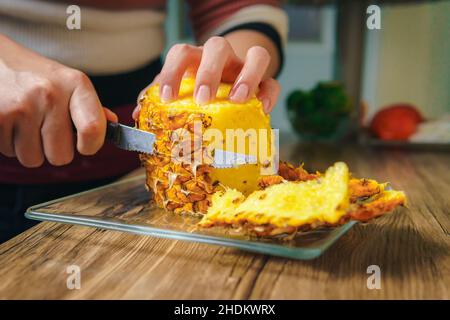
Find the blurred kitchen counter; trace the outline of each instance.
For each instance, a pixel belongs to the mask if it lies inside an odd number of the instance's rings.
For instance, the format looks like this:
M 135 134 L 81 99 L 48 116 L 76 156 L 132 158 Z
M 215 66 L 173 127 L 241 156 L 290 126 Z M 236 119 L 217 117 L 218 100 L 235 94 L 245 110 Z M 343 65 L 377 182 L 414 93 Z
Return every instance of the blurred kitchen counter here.
M 306 163 L 306 167 L 322 170 L 338 160 L 346 161 L 355 176 L 368 177 L 391 182 L 394 188 L 405 190 L 409 200 L 408 206 L 368 224 L 358 224 L 340 239 L 320 257 L 311 261 L 300 261 L 261 255 L 224 247 L 143 236 L 83 227 L 44 222 L 37 225 L 0 246 L 0 299 L 258 299 L 448 299 L 450 284 L 450 152 L 443 152 L 366 148 L 350 145 L 302 145 L 293 141 L 281 148 L 280 159 Z M 81 289 L 68 290 L 66 283 L 68 276 L 67 269 L 72 264 L 81 268 Z M 367 289 L 367 268 L 372 265 L 380 266 L 381 273 L 381 289 Z

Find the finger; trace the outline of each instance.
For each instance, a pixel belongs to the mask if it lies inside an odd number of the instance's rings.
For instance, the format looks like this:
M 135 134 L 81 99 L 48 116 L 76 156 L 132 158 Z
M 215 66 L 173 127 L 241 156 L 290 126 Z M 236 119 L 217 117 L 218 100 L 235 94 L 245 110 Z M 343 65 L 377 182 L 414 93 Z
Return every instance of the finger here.
M 230 93 L 230 98 L 233 102 L 242 103 L 248 100 L 256 91 L 260 83 L 263 78 L 270 63 L 270 56 L 266 49 L 256 46 L 249 49 L 247 53 L 244 65 Z
M 40 124 L 42 119 L 31 116 L 24 116 L 14 127 L 14 150 L 18 160 L 24 167 L 33 168 L 40 167 L 44 161 L 44 156 L 41 139 Z
M 76 82 L 77 84 L 72 94 L 69 105 L 72 120 L 77 130 L 77 148 L 80 153 L 84 155 L 91 155 L 96 153 L 101 147 L 103 145 L 106 131 L 106 118 L 105 113 L 93 86 L 87 77 L 88 76 L 80 75 Z
M 60 166 L 68 164 L 73 160 L 74 154 L 74 144 L 72 124 L 69 114 L 67 111 L 67 107 L 54 107 L 51 112 L 46 115 L 41 130 L 43 148 L 45 156 L 49 163 L 55 166 Z
M 202 50 L 200 48 L 185 44 L 180 44 L 172 47 L 168 53 L 163 67 L 158 77 L 158 81 L 160 85 L 160 97 L 163 102 L 169 102 L 178 97 L 180 83 L 184 73 L 190 67 L 194 67 L 200 63 Z
M 134 121 L 135 120 L 137 122 L 139 118 L 140 110 L 141 106 L 140 108 L 140 105 L 137 105 L 134 109 L 132 113 L 132 117 Z
M 117 114 L 115 113 L 111 110 L 105 107 L 103 107 L 105 115 L 105 116 L 108 121 L 115 122 L 117 123 L 119 120 Z
M 256 97 L 262 102 L 264 111 L 266 114 L 271 112 L 276 103 L 280 93 L 280 87 L 279 82 L 272 78 L 270 78 L 261 82 L 259 91 Z
M 10 121 L 7 121 L 0 123 L 0 153 L 8 157 L 14 157 L 16 156 L 14 151 L 13 136 L 13 125 Z
M 201 61 L 197 71 L 195 88 L 194 91 L 194 96 L 197 103 L 201 105 L 205 104 L 211 100 L 212 98 L 216 96 L 217 89 L 221 81 L 222 75 L 226 62 L 233 53 L 233 51 L 229 43 L 223 37 L 211 37 L 204 45 Z

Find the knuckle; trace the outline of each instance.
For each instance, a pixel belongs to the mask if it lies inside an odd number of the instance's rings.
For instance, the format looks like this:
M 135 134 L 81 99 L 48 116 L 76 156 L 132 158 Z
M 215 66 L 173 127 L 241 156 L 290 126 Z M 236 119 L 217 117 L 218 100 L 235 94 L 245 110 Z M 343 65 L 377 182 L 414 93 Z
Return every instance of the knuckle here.
M 12 106 L 11 114 L 12 118 L 20 119 L 27 118 L 31 117 L 33 114 L 33 106 L 28 96 L 26 94 L 24 95 L 18 96 L 13 103 Z
M 30 92 L 32 96 L 37 98 L 41 104 L 45 107 L 51 107 L 53 104 L 55 100 L 55 94 L 57 91 L 55 87 L 51 81 L 47 79 L 41 79 L 35 83 L 31 89 L 31 92 Z
M 218 50 L 220 51 L 225 50 L 229 48 L 229 44 L 227 40 L 225 38 L 218 36 L 214 36 L 207 40 L 207 41 L 205 44 L 205 46 L 215 48 L 213 49 Z
M 261 58 L 261 59 L 268 60 L 271 58 L 269 52 L 264 47 L 258 46 L 254 46 L 249 49 L 249 53 L 250 53 Z
M 184 55 L 189 53 L 191 49 L 191 46 L 187 44 L 175 44 L 169 51 L 169 53 L 172 55 Z
M 72 83 L 85 83 L 89 82 L 89 79 L 87 75 L 79 70 L 66 68 L 63 72 L 63 75 L 66 80 Z
M 103 128 L 102 123 L 98 120 L 94 121 L 90 121 L 82 124 L 78 130 L 83 137 L 90 138 L 96 138 L 103 134 Z

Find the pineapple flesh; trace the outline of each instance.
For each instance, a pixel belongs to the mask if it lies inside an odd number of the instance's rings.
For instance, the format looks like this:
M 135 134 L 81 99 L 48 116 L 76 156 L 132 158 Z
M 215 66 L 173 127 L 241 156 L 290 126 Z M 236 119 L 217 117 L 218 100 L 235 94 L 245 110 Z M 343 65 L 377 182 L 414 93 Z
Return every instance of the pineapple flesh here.
M 154 133 L 157 137 L 154 147 L 154 154 L 140 156 L 146 171 L 146 185 L 152 191 L 153 199 L 158 206 L 177 213 L 188 213 L 202 216 L 200 223 L 201 227 L 224 226 L 244 228 L 251 234 L 262 236 L 276 236 L 282 234 L 294 234 L 298 231 L 327 226 L 336 226 L 351 220 L 367 221 L 391 211 L 407 201 L 402 191 L 386 190 L 386 185 L 370 179 L 359 179 L 352 177 L 346 164 L 337 162 L 324 173 L 309 173 L 301 166 L 297 167 L 285 162 L 277 163 L 277 171 L 269 175 L 260 173 L 274 164 L 270 118 L 264 114 L 261 102 L 255 97 L 242 104 L 234 104 L 227 99 L 232 85 L 220 84 L 215 100 L 206 105 L 196 105 L 193 96 L 195 79 L 185 78 L 181 83 L 178 100 L 166 104 L 160 100 L 158 84 L 151 86 L 145 93 L 140 101 L 141 109 L 137 126 L 141 129 Z M 218 147 L 227 151 L 240 152 L 229 138 L 228 129 L 240 129 L 246 133 L 252 130 L 264 130 L 270 134 L 257 139 L 270 147 L 267 157 L 258 156 L 258 163 L 223 169 L 215 169 L 207 159 L 213 157 L 211 151 Z M 243 152 L 252 154 L 255 150 L 248 140 L 243 147 Z M 174 158 L 173 149 L 181 150 L 181 160 Z M 212 139 L 206 134 L 209 130 L 221 135 Z M 188 137 L 188 142 L 173 138 Z

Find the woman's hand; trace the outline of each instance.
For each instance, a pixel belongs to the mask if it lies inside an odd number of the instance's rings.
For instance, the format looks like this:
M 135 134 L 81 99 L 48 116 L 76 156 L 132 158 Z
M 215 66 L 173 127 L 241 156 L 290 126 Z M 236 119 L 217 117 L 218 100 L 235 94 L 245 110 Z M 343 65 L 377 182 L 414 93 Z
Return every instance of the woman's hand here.
M 177 44 L 170 49 L 161 72 L 152 83 L 160 83 L 160 96 L 163 101 L 170 101 L 177 98 L 181 80 L 185 73 L 196 74 L 196 81 L 194 95 L 197 103 L 205 104 L 215 97 L 220 81 L 234 84 L 229 96 L 230 100 L 239 103 L 246 102 L 254 93 L 262 101 L 265 113 L 269 113 L 275 104 L 280 91 L 280 87 L 277 81 L 266 75 L 271 59 L 267 50 L 260 46 L 249 47 L 244 61 L 238 57 L 227 39 L 220 37 L 212 37 L 202 46 L 193 46 L 186 44 Z M 137 118 L 139 110 L 135 110 L 132 117 Z
M 21 164 L 27 167 L 39 167 L 45 159 L 55 166 L 68 164 L 72 161 L 74 154 L 74 139 L 73 124 L 77 131 L 77 148 L 80 153 L 86 155 L 91 155 L 97 152 L 103 144 L 106 130 L 106 118 L 117 122 L 117 116 L 109 110 L 103 108 L 92 84 L 86 75 L 79 71 L 64 66 L 58 63 L 45 58 L 20 46 L 9 39 L 0 35 L 0 153 L 10 157 L 17 157 Z

